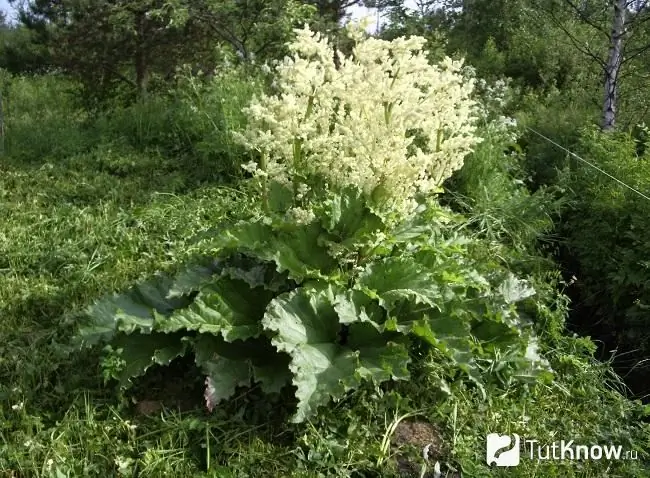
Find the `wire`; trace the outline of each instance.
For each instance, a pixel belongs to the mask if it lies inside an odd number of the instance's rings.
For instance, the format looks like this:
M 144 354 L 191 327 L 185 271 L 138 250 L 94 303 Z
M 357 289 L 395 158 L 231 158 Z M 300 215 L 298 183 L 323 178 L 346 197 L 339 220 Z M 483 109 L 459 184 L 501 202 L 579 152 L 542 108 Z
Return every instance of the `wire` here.
M 525 126 L 525 128 L 534 133 L 577 159 L 581 161 L 600 172 L 604 174 L 635 193 L 647 200 L 650 201 L 650 197 L 644 194 L 603 170 L 564 147 L 542 134 L 529 127 Z

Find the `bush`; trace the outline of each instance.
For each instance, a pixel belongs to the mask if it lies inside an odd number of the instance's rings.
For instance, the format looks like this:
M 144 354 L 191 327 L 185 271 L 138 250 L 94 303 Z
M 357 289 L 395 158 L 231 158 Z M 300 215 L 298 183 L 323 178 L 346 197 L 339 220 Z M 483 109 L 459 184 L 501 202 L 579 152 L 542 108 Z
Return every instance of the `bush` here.
M 459 65 L 447 60 L 438 66 L 427 65 L 421 37 L 386 42 L 363 38 L 360 28 L 349 32 L 356 43 L 353 57 L 341 59 L 341 68 L 335 68 L 330 45 L 305 28 L 292 46 L 295 56 L 278 66 L 278 94 L 255 99 L 247 110 L 254 128 L 238 136 L 248 147 L 261 151 L 264 158 L 251 181 L 264 205 L 246 220 L 203 234 L 200 248 L 209 256 L 176 278 L 158 277 L 136 286 L 125 294 L 109 297 L 90 308 L 90 322 L 80 335 L 86 345 L 109 340 L 107 375 L 119 378 L 124 385 L 156 363 L 164 365 L 190 352 L 207 377 L 205 395 L 208 408 L 234 395 L 236 387 L 259 382 L 264 393 L 278 392 L 288 384 L 296 388 L 297 409 L 293 421 L 302 422 L 331 400 L 338 400 L 367 381 L 375 383 L 407 379 L 411 354 L 439 351 L 457 379 L 467 378 L 484 393 L 488 383 L 534 382 L 549 375 L 546 361 L 537 354 L 537 342 L 529 320 L 519 313 L 519 305 L 536 292 L 483 252 L 483 242 L 458 235 L 446 225 L 461 220 L 440 206 L 431 194 L 455 170 L 478 139 L 474 134 L 474 103 L 470 97 L 473 84 L 458 73 Z M 384 106 L 370 114 L 375 99 L 366 95 L 370 87 L 376 88 Z M 408 135 L 422 118 L 429 118 L 410 140 Z M 442 103 L 441 98 L 454 98 L 454 103 Z M 426 83 L 418 73 L 428 71 Z
M 242 111 L 255 92 L 261 90 L 261 83 L 250 78 L 246 78 L 237 70 L 218 74 L 208 80 L 202 75 L 193 75 L 184 70 L 179 73 L 177 85 L 165 95 L 153 96 L 146 100 L 124 107 L 118 107 L 101 114 L 92 127 L 95 142 L 99 143 L 109 138 L 119 138 L 135 149 L 144 152 L 153 148 L 166 157 L 183 161 L 186 167 L 205 171 L 208 177 L 212 176 L 233 178 L 242 175 L 240 166 L 247 155 L 242 147 L 234 143 L 231 132 L 245 126 L 246 119 Z
M 650 240 L 650 225 L 647 220 L 650 215 L 650 201 L 642 197 L 603 174 L 580 162 L 564 172 L 563 182 L 572 192 L 571 206 L 564 218 L 563 233 L 566 237 L 566 256 L 572 259 L 570 264 L 577 277 L 576 287 L 581 314 L 587 326 L 601 323 L 600 328 L 611 339 L 610 347 L 618 345 L 626 351 L 636 350 L 636 359 L 650 355 L 650 339 L 648 316 L 650 308 Z M 637 144 L 632 136 L 625 133 L 604 134 L 593 127 L 581 130 L 577 153 L 628 185 L 647 195 L 650 182 L 650 165 L 647 154 L 637 157 Z
M 205 179 L 232 179 L 242 176 L 241 163 L 249 156 L 244 149 L 233 141 L 232 131 L 244 127 L 246 119 L 242 111 L 254 93 L 262 88 L 262 82 L 244 76 L 238 69 L 208 79 L 191 75 L 188 71 L 179 72 L 178 84 L 166 94 L 152 95 L 146 100 L 126 106 L 117 106 L 102 112 L 91 114 L 80 107 L 76 98 L 80 91 L 76 83 L 53 72 L 39 76 L 12 76 L 5 72 L 0 76 L 5 124 L 4 153 L 19 163 L 32 163 L 59 162 L 70 157 L 109 150 L 123 153 L 137 161 L 137 155 L 175 161 L 179 167 Z
M 545 97 L 533 94 L 527 95 L 523 100 L 516 118 L 522 126 L 531 128 L 571 151 L 578 144 L 580 128 L 598 120 L 598 112 L 593 109 L 589 109 L 584 106 L 585 102 L 578 99 L 567 93 L 561 93 L 556 90 Z M 546 140 L 534 132 L 525 129 L 519 143 L 525 154 L 524 167 L 528 174 L 527 181 L 534 190 L 542 186 L 555 184 L 557 180 L 557 171 L 562 169 L 568 165 L 569 159 L 566 152 Z
M 553 218 L 559 210 L 562 202 L 556 193 L 555 188 L 541 188 L 533 193 L 529 192 L 525 183 L 526 175 L 523 166 L 525 158 L 516 142 L 516 132 L 512 131 L 508 132 L 500 131 L 499 122 L 493 122 L 479 132 L 484 139 L 466 159 L 463 167 L 445 184 L 448 196 L 447 201 L 457 210 L 467 216 L 466 226 L 482 237 L 494 242 L 499 242 L 517 250 L 536 253 L 541 241 L 549 240 L 554 228 Z

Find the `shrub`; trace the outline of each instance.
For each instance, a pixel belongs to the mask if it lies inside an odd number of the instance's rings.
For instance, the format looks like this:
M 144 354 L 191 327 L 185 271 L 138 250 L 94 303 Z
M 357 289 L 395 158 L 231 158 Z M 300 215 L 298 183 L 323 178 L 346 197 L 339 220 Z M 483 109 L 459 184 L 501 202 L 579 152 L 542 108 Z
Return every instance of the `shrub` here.
M 523 98 L 517 117 L 519 122 L 522 126 L 531 128 L 570 150 L 574 150 L 578 143 L 580 135 L 580 129 L 586 125 L 597 121 L 599 112 L 596 108 L 584 106 L 588 103 L 579 97 L 587 93 L 576 94 L 562 93 L 557 90 L 553 90 L 548 94 L 543 96 L 530 93 Z M 530 177 L 526 179 L 534 190 L 542 186 L 555 185 L 558 180 L 558 171 L 566 167 L 569 163 L 569 157 L 565 152 L 530 130 L 526 130 L 520 139 L 519 143 L 525 153 L 525 169 Z
M 541 187 L 532 194 L 527 187 L 523 153 L 517 144 L 519 134 L 515 125 L 502 118 L 488 123 L 479 130 L 484 139 L 465 160 L 463 168 L 454 174 L 445 184 L 447 202 L 456 210 L 466 215 L 468 220 L 461 226 L 492 242 L 504 244 L 515 250 L 528 253 L 528 260 L 540 260 L 540 248 L 553 244 L 554 221 L 565 202 L 556 186 Z
M 332 397 L 336 399 L 365 380 L 377 382 L 408 378 L 409 343 L 422 342 L 443 352 L 456 368 L 481 387 L 490 379 L 534 378 L 546 369 L 544 361 L 536 355 L 529 325 L 518 316 L 516 303 L 530 297 L 535 291 L 502 269 L 477 265 L 471 252 L 480 246 L 463 237 L 446 237 L 441 228 L 447 213 L 435 207 L 395 229 L 388 228 L 369 208 L 360 191 L 353 189 L 334 195 L 315 212 L 315 219 L 306 224 L 298 224 L 284 214 L 241 223 L 216 233 L 201 246 L 216 251 L 208 261 L 173 279 L 160 276 L 123 294 L 105 299 L 91 309 L 92 323 L 80 333 L 89 346 L 107 338 L 124 363 L 116 372 L 123 385 L 155 363 L 166 364 L 191 350 L 208 377 L 206 399 L 209 407 L 233 394 L 236 387 L 258 381 L 266 392 L 276 392 L 291 382 L 296 388 L 298 408 L 295 418 L 300 422 Z M 485 372 L 480 364 L 488 362 L 490 372 Z
M 93 123 L 94 141 L 100 144 L 110 138 L 118 138 L 131 147 L 143 152 L 153 149 L 167 157 L 182 161 L 190 168 L 209 171 L 208 176 L 213 175 L 230 178 L 242 175 L 240 167 L 246 154 L 245 150 L 233 140 L 232 132 L 245 126 L 246 118 L 242 111 L 255 92 L 261 89 L 261 84 L 253 79 L 243 77 L 237 70 L 226 73 L 217 73 L 209 80 L 201 74 L 194 75 L 186 69 L 178 71 L 177 84 L 165 95 L 161 94 L 125 107 L 116 107 L 100 115 Z
M 602 173 L 580 163 L 564 173 L 563 182 L 573 191 L 571 207 L 566 214 L 563 231 L 567 238 L 566 254 L 577 277 L 576 287 L 582 314 L 589 315 L 586 326 L 600 323 L 614 344 L 619 344 L 627 350 L 636 349 L 637 357 L 647 357 L 650 352 L 650 337 L 648 333 L 648 310 L 650 306 L 649 257 L 650 251 L 648 217 L 650 213 L 650 202 Z M 637 157 L 637 145 L 633 137 L 625 133 L 606 134 L 588 128 L 581 131 L 578 154 L 626 184 L 647 195 L 650 182 L 650 169 L 646 156 Z

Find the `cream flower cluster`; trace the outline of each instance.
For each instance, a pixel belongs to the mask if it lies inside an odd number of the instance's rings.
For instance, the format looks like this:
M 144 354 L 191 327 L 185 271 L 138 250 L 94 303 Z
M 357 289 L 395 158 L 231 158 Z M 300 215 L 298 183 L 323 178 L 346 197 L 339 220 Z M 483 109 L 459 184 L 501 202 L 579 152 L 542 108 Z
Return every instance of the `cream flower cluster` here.
M 265 159 L 256 174 L 289 182 L 297 174 L 304 176 L 315 174 L 326 180 L 331 187 L 357 185 L 393 212 L 409 213 L 415 193 L 435 190 L 456 170 L 462 166 L 464 158 L 480 140 L 475 134 L 476 104 L 470 99 L 474 82 L 461 75 L 462 63 L 447 58 L 440 65 L 430 65 L 423 50 L 426 40 L 421 37 L 398 38 L 390 42 L 365 36 L 365 25 L 361 23 L 348 28 L 348 35 L 356 42 L 350 58 L 337 51 L 339 66 L 334 65 L 335 52 L 327 40 L 307 27 L 296 31 L 298 37 L 291 45 L 292 55 L 275 66 L 277 95 L 255 97 L 246 111 L 249 118 L 248 129 L 237 137 L 247 146 L 262 153 Z M 257 166 L 248 164 L 248 171 Z

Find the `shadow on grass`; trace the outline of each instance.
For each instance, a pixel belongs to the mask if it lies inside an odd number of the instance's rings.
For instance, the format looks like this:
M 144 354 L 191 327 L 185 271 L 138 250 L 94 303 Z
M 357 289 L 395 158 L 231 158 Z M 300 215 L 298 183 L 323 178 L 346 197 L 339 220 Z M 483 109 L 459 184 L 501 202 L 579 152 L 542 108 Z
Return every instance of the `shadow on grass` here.
M 128 206 L 146 203 L 153 193 L 185 194 L 204 186 L 231 184 L 241 176 L 232 165 L 232 159 L 217 156 L 198 158 L 190 156 L 175 158 L 165 157 L 155 151 L 142 153 L 131 150 L 114 150 L 108 148 L 54 162 L 42 161 L 26 163 L 12 158 L 4 158 L 0 170 L 3 174 L 0 184 L 5 192 L 5 198 L 17 202 L 39 200 L 54 204 L 64 204 L 84 206 L 107 202 Z

